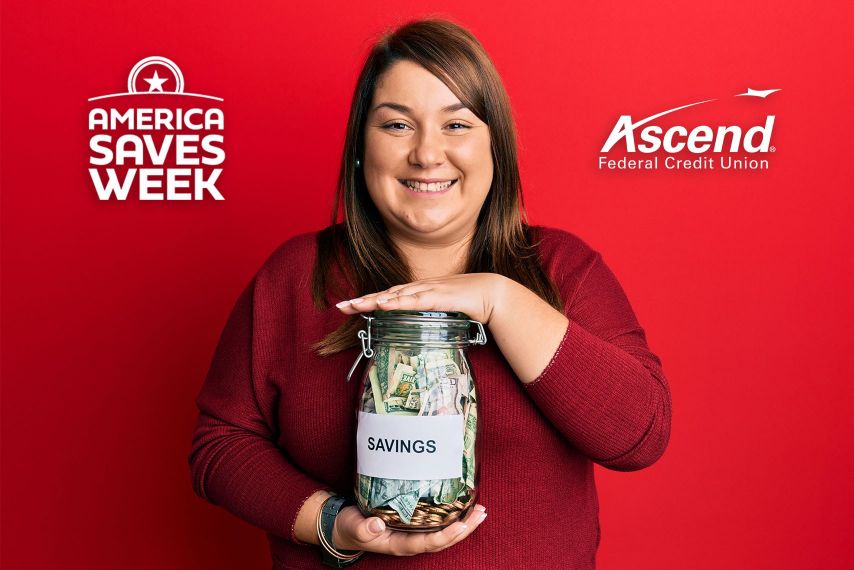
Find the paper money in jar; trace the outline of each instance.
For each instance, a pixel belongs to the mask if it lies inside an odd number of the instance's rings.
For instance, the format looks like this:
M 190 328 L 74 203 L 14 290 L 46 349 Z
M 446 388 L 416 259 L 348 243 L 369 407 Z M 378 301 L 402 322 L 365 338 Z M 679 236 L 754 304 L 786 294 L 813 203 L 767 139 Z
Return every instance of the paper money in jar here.
M 487 343 L 483 325 L 459 312 L 435 312 L 394 310 L 364 315 L 367 327 L 358 334 L 362 340 L 362 355 L 369 360 L 362 375 L 357 408 L 356 465 L 354 491 L 359 508 L 365 516 L 379 516 L 390 529 L 406 531 L 437 531 L 463 517 L 476 503 L 479 474 L 476 450 L 478 423 L 478 401 L 474 378 L 466 352 L 469 347 Z M 471 337 L 472 326 L 477 326 L 477 335 Z

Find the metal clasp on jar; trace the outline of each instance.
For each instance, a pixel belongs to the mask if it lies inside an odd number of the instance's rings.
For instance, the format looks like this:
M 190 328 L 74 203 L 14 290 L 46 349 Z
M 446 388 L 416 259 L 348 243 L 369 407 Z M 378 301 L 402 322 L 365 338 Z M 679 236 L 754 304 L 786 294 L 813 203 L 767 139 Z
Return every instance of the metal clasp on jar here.
M 470 341 L 470 344 L 475 345 L 485 345 L 487 342 L 487 338 L 483 324 L 481 322 L 473 320 L 468 321 L 473 324 L 477 325 L 478 331 L 476 338 Z
M 367 321 L 367 327 L 365 330 L 361 330 L 357 333 L 362 345 L 362 349 L 348 373 L 346 381 L 349 382 L 351 377 L 357 366 L 363 356 L 369 359 L 374 356 L 374 351 L 371 345 L 371 323 L 374 318 L 375 317 L 362 314 L 361 316 Z

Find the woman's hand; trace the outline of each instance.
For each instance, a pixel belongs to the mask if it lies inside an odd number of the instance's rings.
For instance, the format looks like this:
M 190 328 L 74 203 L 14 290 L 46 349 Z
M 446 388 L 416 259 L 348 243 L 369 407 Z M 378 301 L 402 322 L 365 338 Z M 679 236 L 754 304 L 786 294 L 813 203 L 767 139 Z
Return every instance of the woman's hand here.
M 384 310 L 451 311 L 459 311 L 468 315 L 471 319 L 487 324 L 502 292 L 506 277 L 493 273 L 474 273 L 427 279 L 395 286 L 385 290 L 338 303 L 337 307 L 346 314 L 353 314 L 373 311 L 377 309 Z
M 356 506 L 349 506 L 341 510 L 335 520 L 332 536 L 333 545 L 339 550 L 361 550 L 398 556 L 410 556 L 423 553 L 440 551 L 459 542 L 471 534 L 486 517 L 485 508 L 479 504 L 472 508 L 463 520 L 457 521 L 440 531 L 430 532 L 406 532 L 389 530 L 380 517 L 364 517 Z

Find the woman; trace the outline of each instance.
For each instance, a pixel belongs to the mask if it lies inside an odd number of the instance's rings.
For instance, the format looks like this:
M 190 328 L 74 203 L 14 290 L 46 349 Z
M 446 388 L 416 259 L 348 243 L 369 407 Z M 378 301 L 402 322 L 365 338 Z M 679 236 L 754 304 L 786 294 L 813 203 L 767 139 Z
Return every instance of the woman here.
M 424 20 L 409 23 L 383 38 L 368 56 L 353 98 L 332 224 L 322 231 L 299 235 L 285 242 L 268 259 L 239 298 L 225 328 L 197 403 L 200 413 L 189 460 L 196 494 L 267 531 L 275 568 L 323 568 L 316 523 L 322 505 L 336 505 L 327 539 L 340 554 L 363 551 L 359 564 L 377 568 L 593 568 L 600 537 L 593 462 L 620 472 L 652 465 L 666 449 L 670 430 L 670 392 L 658 358 L 650 351 L 625 294 L 600 255 L 572 233 L 525 224 L 509 101 L 493 64 L 471 33 L 448 21 Z M 479 505 L 462 520 L 436 533 L 405 533 L 388 530 L 379 517 L 363 517 L 355 506 L 342 506 L 338 496 L 351 494 L 355 463 L 353 410 L 359 383 L 343 379 L 358 350 L 355 332 L 364 325 L 360 314 L 378 309 L 461 311 L 488 326 L 490 343 L 469 353 L 481 393 Z M 339 206 L 343 206 L 344 222 L 337 223 Z

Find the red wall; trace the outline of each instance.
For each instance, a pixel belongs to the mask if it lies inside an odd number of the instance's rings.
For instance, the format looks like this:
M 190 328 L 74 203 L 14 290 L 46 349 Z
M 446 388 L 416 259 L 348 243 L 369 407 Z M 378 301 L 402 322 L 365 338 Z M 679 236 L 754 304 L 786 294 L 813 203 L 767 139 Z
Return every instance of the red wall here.
M 264 533 L 194 496 L 186 460 L 196 413 L 193 401 L 235 298 L 262 262 L 283 239 L 327 224 L 351 92 L 361 60 L 374 34 L 407 18 L 435 13 L 460 21 L 481 39 L 505 80 L 518 125 L 524 190 L 532 222 L 569 229 L 601 252 L 623 285 L 672 386 L 673 424 L 670 447 L 658 464 L 637 473 L 617 473 L 597 468 L 603 536 L 598 560 L 600 568 L 842 568 L 850 565 L 852 522 L 852 317 L 852 82 L 851 9 L 847 3 L 739 2 L 642 4 L 635 2 L 506 5 L 478 1 L 356 4 L 334 0 L 295 6 L 282 2 L 3 2 L 2 11 L 2 568 L 269 568 Z M 180 64 L 190 90 L 224 97 L 226 156 L 220 186 L 225 202 L 99 202 L 88 178 L 87 98 L 122 90 L 132 64 L 149 55 L 163 55 Z M 604 172 L 597 169 L 598 152 L 620 113 L 641 117 L 714 96 L 722 101 L 672 115 L 688 125 L 776 114 L 771 165 L 765 172 Z M 782 89 L 762 101 L 731 97 L 747 89 Z

